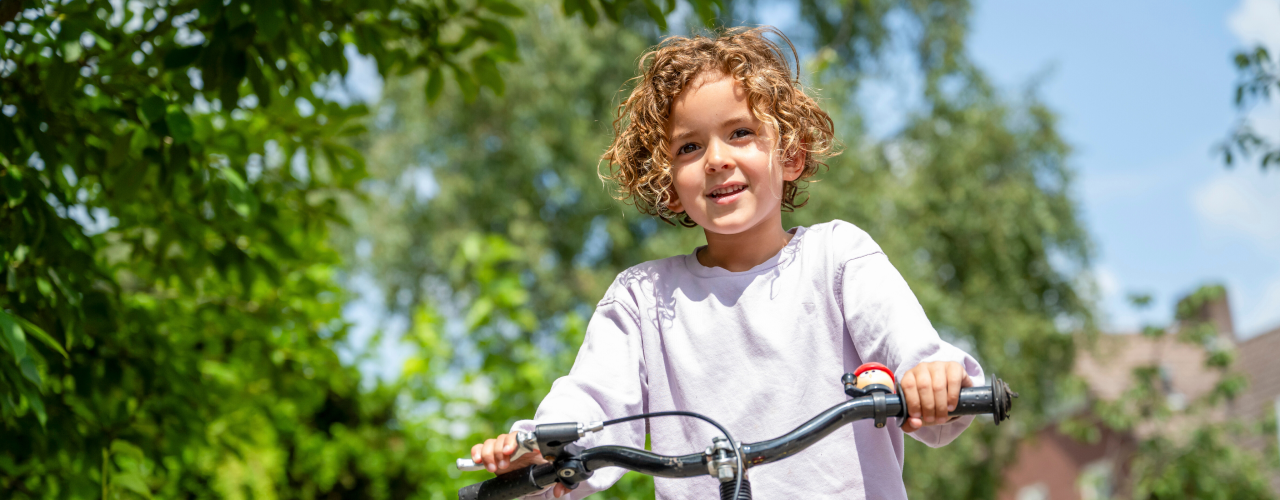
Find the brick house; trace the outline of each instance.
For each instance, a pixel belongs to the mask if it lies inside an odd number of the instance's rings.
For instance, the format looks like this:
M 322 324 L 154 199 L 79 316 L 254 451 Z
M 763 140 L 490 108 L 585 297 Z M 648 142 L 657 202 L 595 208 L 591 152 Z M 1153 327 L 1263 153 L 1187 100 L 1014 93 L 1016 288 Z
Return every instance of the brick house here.
M 1110 498 L 1121 490 L 1126 483 L 1129 460 L 1141 439 L 1183 424 L 1175 419 L 1162 428 L 1139 427 L 1129 432 L 1116 431 L 1099 425 L 1099 438 L 1093 443 L 1081 443 L 1050 426 L 1020 443 L 1017 462 L 1006 469 L 1004 486 L 999 495 L 1000 500 L 1055 500 L 1070 499 L 1097 500 Z M 1131 371 L 1138 366 L 1157 365 L 1162 387 L 1171 407 L 1176 408 L 1207 394 L 1219 382 L 1217 373 L 1204 367 L 1206 349 L 1176 340 L 1170 335 L 1157 339 L 1136 334 L 1101 335 L 1093 349 L 1081 349 L 1073 371 L 1086 381 L 1091 399 L 1113 400 L 1128 390 Z M 1222 340 L 1235 346 L 1236 360 L 1232 370 L 1245 374 L 1249 381 L 1249 388 L 1223 410 L 1209 416 L 1211 420 L 1237 418 L 1256 422 L 1280 406 L 1280 327 L 1244 341 L 1237 340 L 1226 296 L 1207 305 L 1200 315 L 1215 326 Z M 1278 436 L 1264 436 L 1244 445 L 1259 451 Z M 1280 493 L 1280 475 L 1272 475 L 1272 486 Z

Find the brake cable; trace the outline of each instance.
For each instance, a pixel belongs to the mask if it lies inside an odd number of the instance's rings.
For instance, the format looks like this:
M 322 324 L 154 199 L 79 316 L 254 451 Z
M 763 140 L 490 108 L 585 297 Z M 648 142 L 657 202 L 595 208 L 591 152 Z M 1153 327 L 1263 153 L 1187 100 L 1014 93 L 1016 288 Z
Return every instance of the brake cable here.
M 744 461 L 741 448 L 738 443 L 723 426 L 708 417 L 694 412 L 684 411 L 662 411 L 623 417 L 602 422 L 602 426 L 606 426 L 644 418 L 667 416 L 680 416 L 696 418 L 708 422 L 725 435 L 734 451 L 737 469 L 735 476 L 735 486 L 732 500 L 738 500 L 746 470 L 743 465 Z

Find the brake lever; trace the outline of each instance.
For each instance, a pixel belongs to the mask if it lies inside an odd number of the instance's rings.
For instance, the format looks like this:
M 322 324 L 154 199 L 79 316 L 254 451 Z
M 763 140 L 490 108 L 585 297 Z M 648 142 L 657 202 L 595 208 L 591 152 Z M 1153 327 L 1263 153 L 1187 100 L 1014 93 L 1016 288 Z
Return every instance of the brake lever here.
M 521 456 L 527 453 L 539 451 L 537 440 L 533 432 L 521 431 L 516 433 L 517 443 L 517 448 L 510 457 L 509 461 L 513 462 Z M 456 468 L 461 471 L 476 471 L 485 470 L 484 464 L 478 464 L 473 460 L 469 458 L 458 458 L 456 461 Z

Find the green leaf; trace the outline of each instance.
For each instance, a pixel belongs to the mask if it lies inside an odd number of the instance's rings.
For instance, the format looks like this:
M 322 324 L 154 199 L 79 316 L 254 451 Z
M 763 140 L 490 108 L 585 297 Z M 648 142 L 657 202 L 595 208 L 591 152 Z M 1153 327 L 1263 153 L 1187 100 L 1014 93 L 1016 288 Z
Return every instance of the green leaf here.
M 259 101 L 259 106 L 265 108 L 270 106 L 274 93 L 267 81 L 265 75 L 257 62 L 251 58 L 247 65 L 247 75 L 254 92 Z
M 257 200 L 242 177 L 235 171 L 229 168 L 222 168 L 218 170 L 220 176 L 226 181 L 229 186 L 229 191 L 228 202 L 237 213 L 244 217 L 249 217 L 257 210 Z
M 444 79 L 440 67 L 433 67 L 429 72 L 429 76 L 426 85 L 426 98 L 429 103 L 434 103 L 442 93 L 444 84 Z
M 164 119 L 167 104 L 163 98 L 155 95 L 150 95 L 141 102 L 138 109 L 145 119 L 152 123 L 160 121 Z
M 477 32 L 486 39 L 507 47 L 514 47 L 518 46 L 517 38 L 514 33 L 504 24 L 490 19 L 478 18 Z
M 95 40 L 95 44 L 103 49 L 103 50 L 108 51 L 112 50 L 114 48 L 114 44 L 97 33 L 92 31 L 86 31 L 93 36 Z
M 125 489 L 149 499 L 152 498 L 152 492 L 146 485 L 141 476 L 137 471 L 128 471 L 130 472 L 120 473 L 112 476 L 112 483 L 120 486 Z
M 12 320 L 18 323 L 25 332 L 61 354 L 65 358 L 69 358 L 68 354 L 58 342 L 49 334 L 44 330 L 22 317 L 8 315 Z M 0 314 L 8 314 L 1 311 Z
M 47 416 L 46 411 L 39 393 L 32 391 L 30 387 L 20 383 L 19 390 L 30 406 L 35 413 L 39 422 L 42 427 L 47 423 Z
M 665 15 L 660 7 L 652 0 L 642 0 L 649 15 L 657 24 L 660 30 L 667 31 L 668 27 Z
M 504 0 L 486 0 L 484 3 L 485 7 L 490 11 L 496 14 L 511 17 L 523 17 L 525 14 L 524 10 Z
M 723 10 L 724 6 L 719 0 L 693 0 L 694 10 L 698 17 L 703 21 L 704 25 L 710 27 L 715 23 L 716 13 L 712 6 L 716 6 Z
M 110 445 L 110 450 L 112 455 L 129 457 L 139 461 L 145 460 L 146 456 L 142 449 L 130 442 L 119 439 L 114 439 Z
M 12 156 L 13 150 L 18 148 L 21 144 L 15 132 L 12 118 L 4 115 L 0 113 L 0 153 L 3 157 L 8 158 Z
M 121 136 L 115 138 L 112 142 L 106 156 L 106 160 L 108 168 L 114 168 L 123 164 L 129 158 L 131 137 Z
M 58 60 L 52 60 L 50 63 L 44 89 L 47 94 L 55 99 L 60 100 L 68 99 L 73 88 L 76 80 L 79 76 L 78 70 L 78 66 Z
M 21 203 L 26 197 L 26 190 L 21 179 L 17 173 L 17 168 L 0 173 L 0 188 L 7 199 L 6 204 L 10 207 L 15 207 Z M 12 276 L 12 270 L 8 273 Z
M 15 318 L 6 311 L 0 310 L 0 340 L 4 341 L 4 345 L 14 356 L 15 362 L 19 362 L 26 357 L 26 342 L 24 333 Z
M 570 17 L 577 13 L 581 13 L 583 19 L 589 27 L 594 27 L 598 21 L 598 14 L 595 8 L 591 4 L 590 0 L 564 0 L 563 4 L 566 16 Z
M 479 80 L 480 86 L 486 86 L 492 89 L 496 95 L 500 96 L 504 94 L 505 90 L 505 84 L 501 75 L 493 59 L 486 57 L 477 57 L 472 63 L 475 74 Z
M 129 141 L 129 149 L 131 154 L 136 157 L 140 157 L 143 151 L 147 145 L 151 135 L 144 129 L 139 127 L 134 129 Z
M 219 91 L 219 97 L 222 101 L 223 111 L 228 111 L 238 106 L 240 84 L 247 75 L 249 60 L 245 51 L 234 50 L 223 54 L 221 70 L 223 77 Z
M 225 179 L 235 188 L 242 191 L 247 189 L 247 183 L 240 177 L 238 173 L 228 168 L 223 168 L 218 170 L 220 174 Z
M 203 50 L 203 45 L 196 45 L 198 46 L 186 47 L 173 50 L 164 56 L 164 66 L 169 69 L 175 69 L 188 66 L 200 56 Z
M 474 301 L 468 311 L 465 319 L 467 327 L 470 330 L 487 323 L 491 314 L 495 308 L 494 302 L 487 297 L 482 296 Z
M 193 122 L 182 110 L 171 106 L 166 116 L 166 122 L 169 128 L 170 134 L 173 138 L 175 143 L 180 144 L 187 142 L 194 136 L 195 128 Z
M 478 95 L 478 87 L 471 75 L 457 66 L 453 66 L 455 78 L 462 92 L 463 96 L 465 102 L 474 102 Z
M 280 0 L 258 0 L 254 8 L 258 29 L 258 35 L 268 41 L 274 40 L 281 29 L 285 21 L 284 3 Z
M 25 377 L 37 386 L 35 387 L 43 389 L 42 381 L 39 375 L 37 367 L 34 361 L 30 356 L 26 356 L 19 362 L 19 366 L 24 377 Z

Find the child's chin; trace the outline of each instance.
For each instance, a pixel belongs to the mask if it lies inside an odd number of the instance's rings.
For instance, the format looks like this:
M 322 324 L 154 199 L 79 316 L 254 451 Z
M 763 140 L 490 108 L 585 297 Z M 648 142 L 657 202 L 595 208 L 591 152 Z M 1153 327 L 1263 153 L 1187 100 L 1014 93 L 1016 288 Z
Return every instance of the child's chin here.
M 703 224 L 704 229 L 714 233 L 728 235 L 737 234 L 746 231 L 752 227 L 751 222 L 748 218 L 737 214 L 732 214 L 714 219 L 707 224 Z

